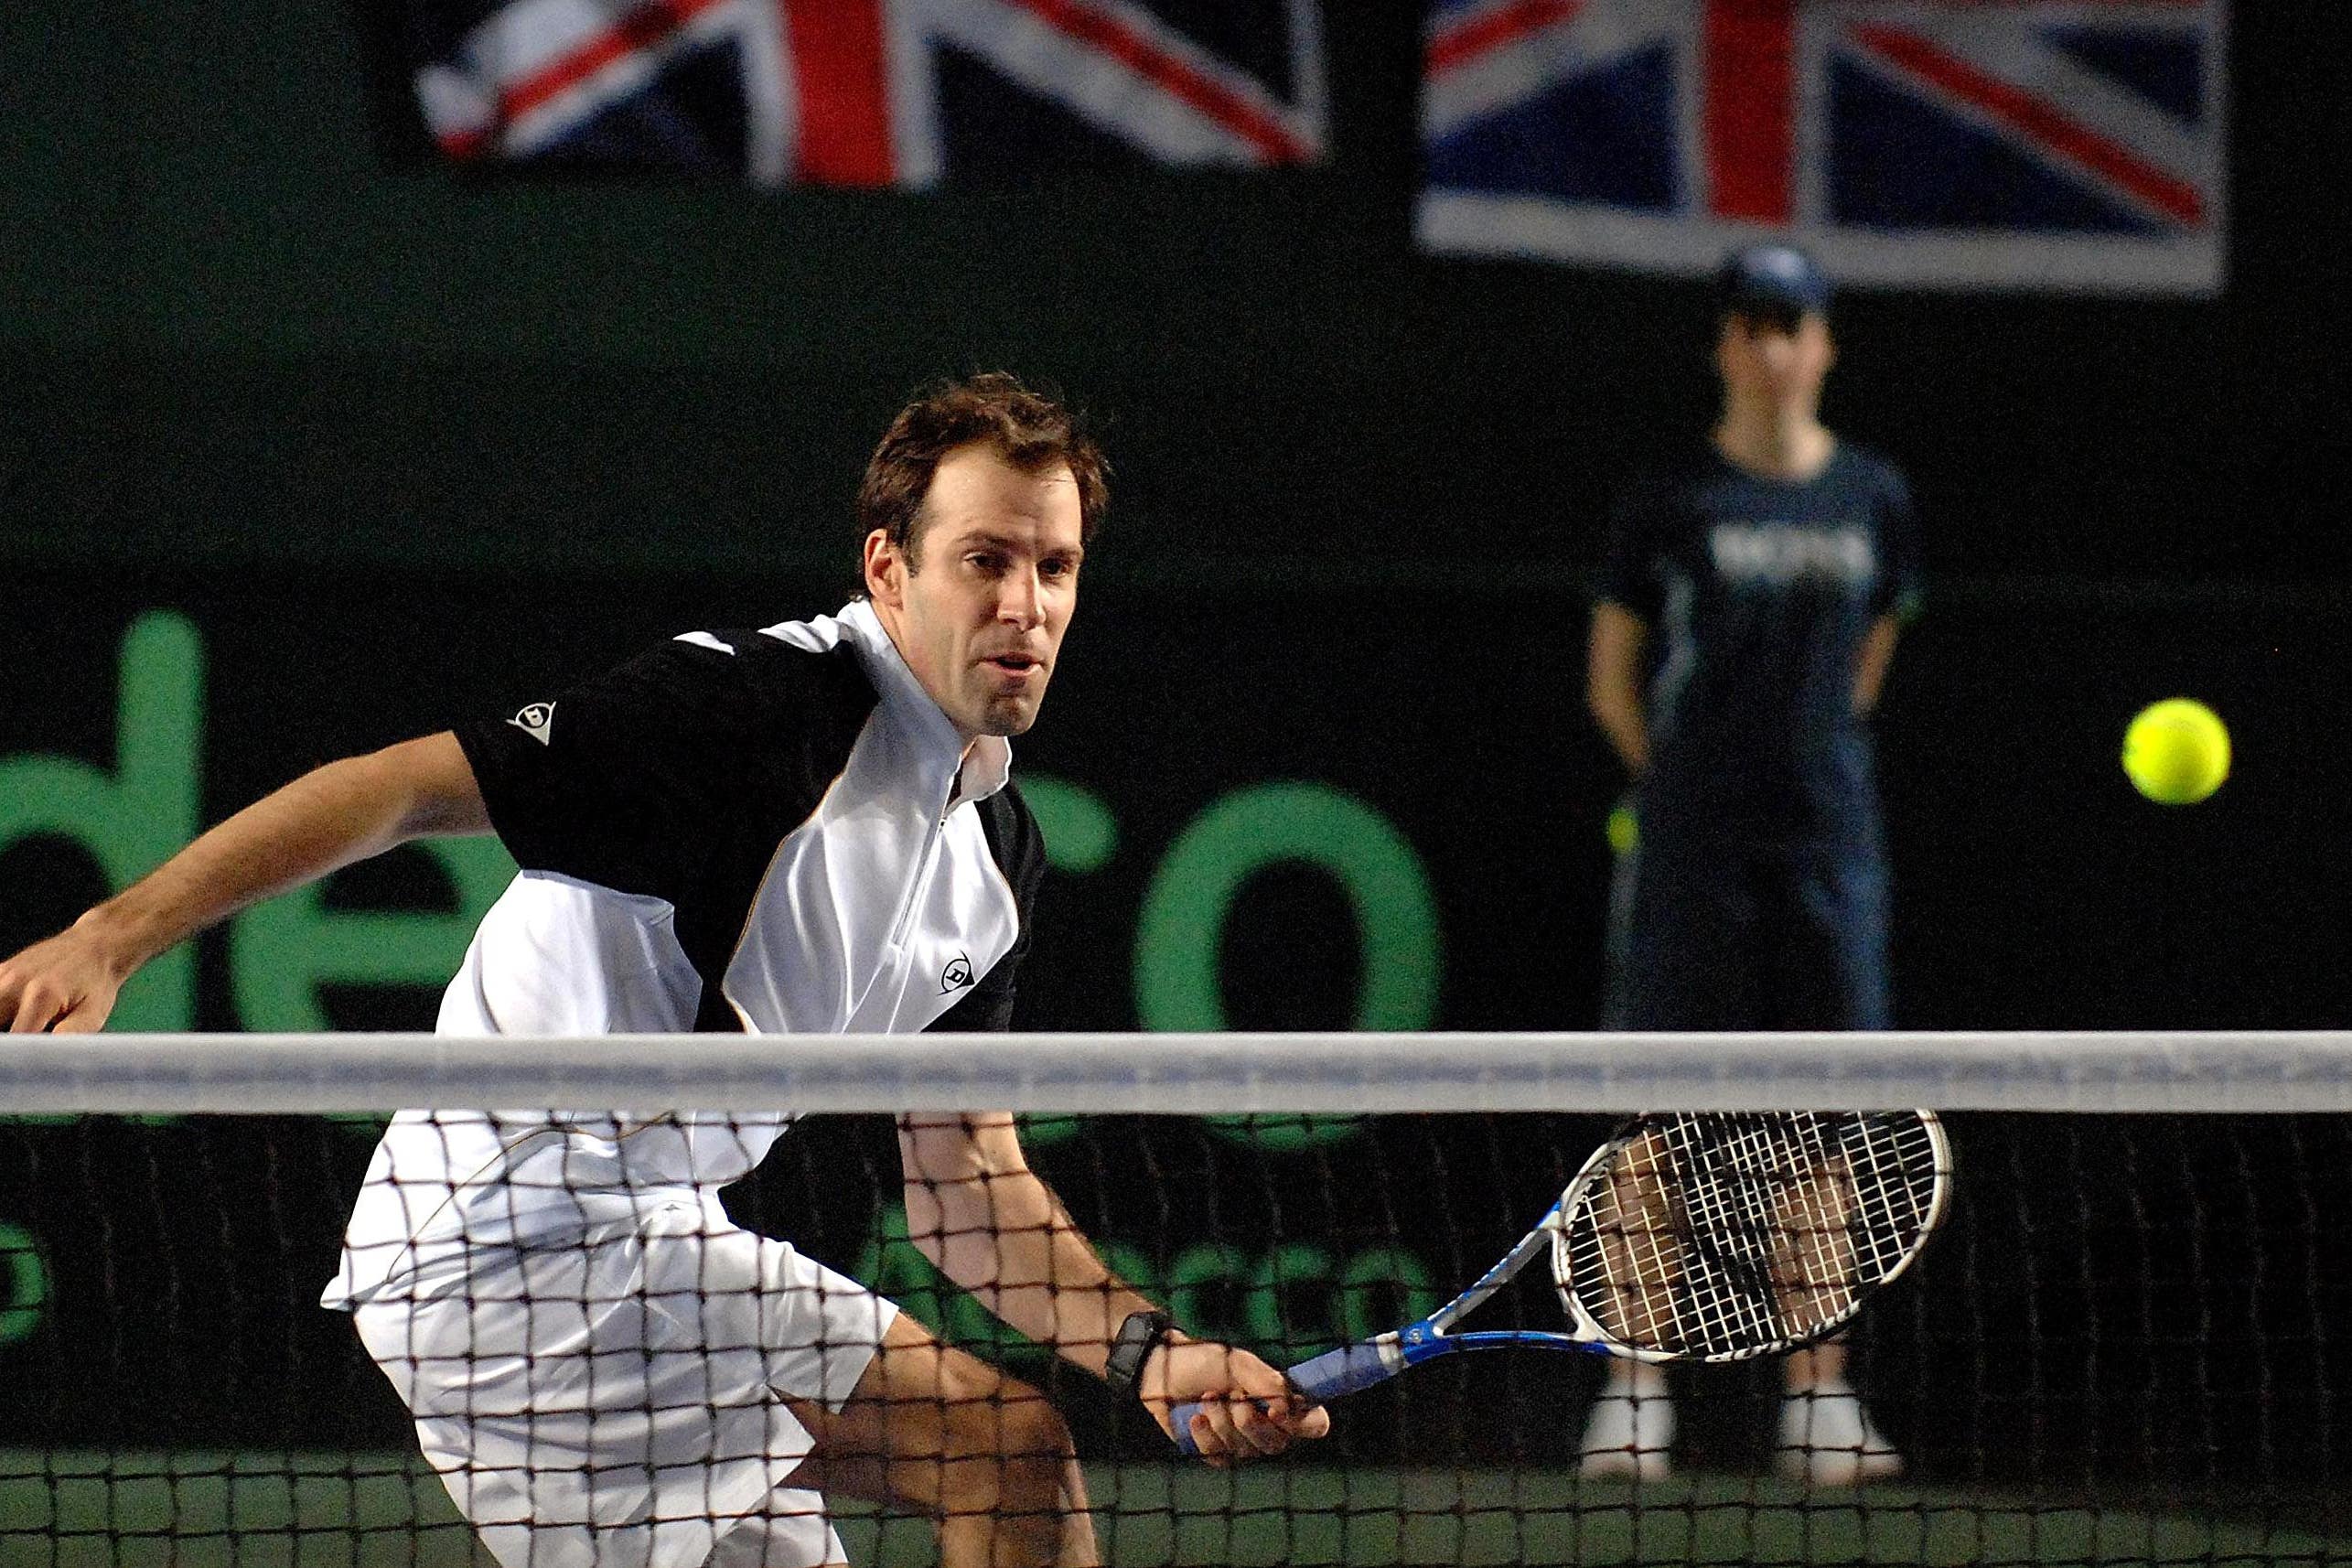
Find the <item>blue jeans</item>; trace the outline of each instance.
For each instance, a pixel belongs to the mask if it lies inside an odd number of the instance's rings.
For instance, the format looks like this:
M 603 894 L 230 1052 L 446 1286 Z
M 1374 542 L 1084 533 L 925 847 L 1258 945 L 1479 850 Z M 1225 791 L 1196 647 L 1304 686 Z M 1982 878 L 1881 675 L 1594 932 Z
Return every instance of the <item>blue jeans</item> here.
M 1887 945 L 1889 884 L 1884 859 L 1865 849 L 1645 844 L 1620 858 L 1612 889 L 1608 985 L 1602 1019 L 1605 1029 L 1649 1031 L 1868 1030 L 1890 1027 Z

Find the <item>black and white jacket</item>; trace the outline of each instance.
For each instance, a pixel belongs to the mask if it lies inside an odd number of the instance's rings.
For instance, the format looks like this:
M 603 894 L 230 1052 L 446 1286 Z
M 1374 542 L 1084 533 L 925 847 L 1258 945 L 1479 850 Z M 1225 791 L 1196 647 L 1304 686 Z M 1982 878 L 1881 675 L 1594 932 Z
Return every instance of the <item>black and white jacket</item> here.
M 903 660 L 868 604 L 855 600 L 836 615 L 750 631 L 695 632 L 514 716 L 457 729 L 497 832 L 522 869 L 481 924 L 439 1013 L 442 1034 L 564 1036 L 699 1031 L 819 1033 L 1006 1028 L 1045 851 L 1035 821 L 1009 779 L 1010 745 L 989 736 L 969 748 Z M 525 1240 L 625 1222 L 665 1197 L 715 1206 L 715 1188 L 755 1166 L 790 1116 L 656 1110 L 639 1112 L 403 1112 L 386 1134 L 352 1219 L 343 1273 L 327 1302 L 347 1306 L 454 1244 Z

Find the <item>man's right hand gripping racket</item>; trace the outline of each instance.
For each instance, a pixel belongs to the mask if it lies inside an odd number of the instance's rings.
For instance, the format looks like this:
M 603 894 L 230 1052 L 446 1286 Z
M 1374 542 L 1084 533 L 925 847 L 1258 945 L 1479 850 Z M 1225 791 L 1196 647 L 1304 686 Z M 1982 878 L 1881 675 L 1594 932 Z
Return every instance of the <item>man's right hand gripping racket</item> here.
M 1415 1365 L 1452 1353 L 1516 1347 L 1613 1355 L 1648 1361 L 1734 1361 L 1794 1349 L 1830 1335 L 1854 1316 L 1874 1292 L 1901 1276 L 1940 1223 L 1948 1202 L 1952 1165 L 1943 1127 L 1929 1111 L 1869 1112 L 1691 1113 L 1644 1117 L 1624 1127 L 1588 1160 L 1552 1209 L 1487 1273 L 1434 1314 L 1399 1329 L 1333 1350 L 1290 1369 L 1288 1379 L 1302 1396 L 1319 1402 L 1376 1385 Z M 1455 1325 L 1547 1250 L 1571 1331 L 1455 1331 Z M 1178 1447 L 1196 1454 L 1189 1423 L 1199 1406 L 1187 1403 L 1172 1412 Z

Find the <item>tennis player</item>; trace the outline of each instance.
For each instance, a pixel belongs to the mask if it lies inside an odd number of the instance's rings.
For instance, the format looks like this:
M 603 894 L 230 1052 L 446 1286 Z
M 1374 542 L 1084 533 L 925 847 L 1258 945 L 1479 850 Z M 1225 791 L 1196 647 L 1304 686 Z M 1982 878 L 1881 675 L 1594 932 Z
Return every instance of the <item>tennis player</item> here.
M 938 388 L 901 411 L 870 461 L 858 499 L 863 592 L 836 614 L 747 631 L 693 631 L 608 674 L 502 716 L 321 768 L 233 817 L 70 929 L 0 964 L 0 1012 L 16 1030 L 95 1030 L 140 963 L 243 907 L 418 835 L 497 832 L 523 870 L 484 920 L 442 1005 L 439 1028 L 453 1035 L 1006 1029 L 1044 857 L 1036 824 L 1011 782 L 1009 739 L 1035 722 L 1075 607 L 1081 560 L 1108 500 L 1104 458 L 1061 406 L 996 373 Z M 822 1499 L 854 1496 L 933 1514 L 950 1568 L 1098 1561 L 1068 1428 L 1036 1391 L 948 1347 L 855 1282 L 729 1221 L 717 1191 L 756 1166 L 791 1118 L 708 1112 L 402 1112 L 376 1150 L 325 1304 L 354 1312 L 361 1340 L 413 1412 L 424 1453 L 505 1568 L 833 1563 L 844 1560 Z M 1165 1427 L 1176 1404 L 1205 1400 L 1189 1434 L 1219 1463 L 1277 1452 L 1329 1426 L 1255 1356 L 1179 1334 L 1154 1304 L 1112 1275 L 1024 1157 L 1005 1113 L 907 1115 L 899 1131 L 909 1232 L 927 1256 L 1008 1324 L 1143 1401 Z
M 1906 481 L 1887 460 L 1831 433 L 1819 412 L 1833 355 L 1828 279 L 1801 251 L 1761 244 L 1731 255 L 1719 276 L 1716 360 L 1724 395 L 1715 431 L 1632 484 L 1616 510 L 1589 636 L 1588 703 L 1636 783 L 1638 845 L 1620 858 L 1613 896 L 1606 1027 L 1623 1030 L 1875 1029 L 1888 1027 L 1887 880 L 1867 717 L 1876 703 L 1917 578 L 1916 530 Z M 1900 1462 L 1846 1381 L 1844 1346 L 1837 1341 L 1789 1357 L 1780 1432 L 1780 1466 L 1825 1484 L 1894 1473 Z M 1672 1412 L 1658 1369 L 1617 1360 L 1584 1438 L 1586 1473 L 1663 1474 L 1673 1437 Z M 1654 634 L 1664 643 L 1644 688 Z

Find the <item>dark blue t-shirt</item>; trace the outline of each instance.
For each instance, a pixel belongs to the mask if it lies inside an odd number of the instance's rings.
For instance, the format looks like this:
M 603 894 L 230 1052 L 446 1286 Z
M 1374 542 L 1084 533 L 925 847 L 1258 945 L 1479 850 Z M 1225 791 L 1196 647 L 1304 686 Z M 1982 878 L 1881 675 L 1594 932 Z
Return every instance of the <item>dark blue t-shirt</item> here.
M 1861 643 L 1880 616 L 1908 613 L 1917 596 L 1918 552 L 1908 485 L 1885 458 L 1840 440 L 1821 474 L 1804 483 L 1774 480 L 1734 465 L 1708 444 L 1633 483 L 1616 506 L 1597 594 L 1631 610 L 1653 629 L 1659 659 L 1648 705 L 1652 765 L 1640 791 L 1645 851 L 1721 843 L 1874 851 L 1880 838 L 1868 729 L 1852 704 Z

